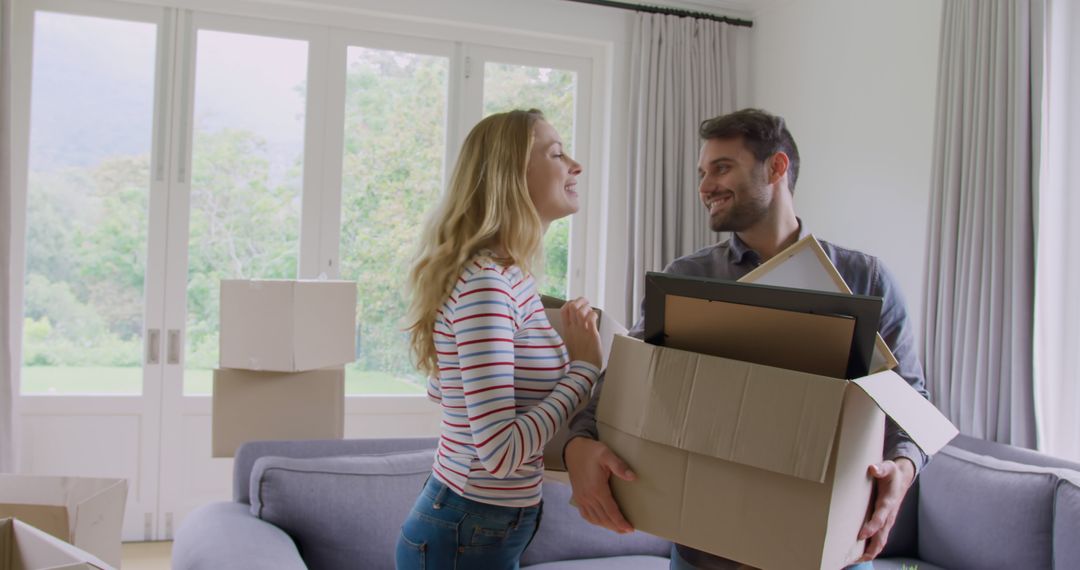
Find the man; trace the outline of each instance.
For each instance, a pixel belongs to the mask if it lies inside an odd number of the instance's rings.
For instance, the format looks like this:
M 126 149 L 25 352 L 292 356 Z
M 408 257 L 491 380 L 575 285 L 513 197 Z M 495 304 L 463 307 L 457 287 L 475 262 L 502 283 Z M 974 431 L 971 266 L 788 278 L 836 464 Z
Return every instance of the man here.
M 699 133 L 703 141 L 699 159 L 699 196 L 709 214 L 711 230 L 734 232 L 731 239 L 675 260 L 664 270 L 668 273 L 736 280 L 809 233 L 794 212 L 793 195 L 799 168 L 798 150 L 782 118 L 757 109 L 747 109 L 702 122 Z M 608 479 L 613 475 L 632 482 L 636 475 L 605 445 L 597 440 L 595 413 L 601 384 L 588 407 L 573 420 L 564 454 L 576 503 L 585 520 L 618 532 L 633 531 L 612 497 Z M 894 278 L 877 258 L 821 241 L 824 250 L 854 293 L 884 298 L 879 331 L 899 362 L 896 371 L 924 396 L 928 396 L 904 302 Z M 859 539 L 868 539 L 864 555 L 853 568 L 871 568 L 870 561 L 882 551 L 905 494 L 928 458 L 890 419 L 886 431 L 884 462 L 868 467 L 868 472 L 877 482 L 873 515 L 860 531 Z M 672 551 L 671 569 L 695 568 L 699 570 L 736 567 L 736 563 L 677 544 Z M 644 329 L 641 319 L 629 333 L 640 338 Z

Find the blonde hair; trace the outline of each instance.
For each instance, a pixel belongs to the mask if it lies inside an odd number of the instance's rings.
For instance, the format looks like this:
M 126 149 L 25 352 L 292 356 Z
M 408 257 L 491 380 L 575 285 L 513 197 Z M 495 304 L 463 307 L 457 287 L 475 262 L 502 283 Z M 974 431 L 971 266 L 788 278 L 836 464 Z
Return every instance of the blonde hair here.
M 537 266 L 542 250 L 543 225 L 529 194 L 526 179 L 529 158 L 533 143 L 533 125 L 544 117 L 540 111 L 532 109 L 526 111 L 518 110 L 492 115 L 479 122 L 470 132 L 463 145 L 447 190 L 429 217 L 421 238 L 418 254 L 409 274 L 410 303 L 408 313 L 410 344 L 419 370 L 429 376 L 438 377 L 438 360 L 434 343 L 434 328 L 437 312 L 450 294 L 464 266 L 480 250 L 486 248 L 499 252 L 492 260 L 504 266 L 516 265 L 527 273 Z

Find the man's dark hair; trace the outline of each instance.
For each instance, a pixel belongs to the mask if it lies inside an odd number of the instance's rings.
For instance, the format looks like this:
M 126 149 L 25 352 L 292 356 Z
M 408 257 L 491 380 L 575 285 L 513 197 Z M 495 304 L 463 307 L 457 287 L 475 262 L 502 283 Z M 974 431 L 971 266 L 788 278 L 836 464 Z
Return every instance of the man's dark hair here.
M 794 193 L 799 167 L 799 156 L 796 144 L 787 128 L 783 118 L 759 109 L 748 108 L 703 121 L 699 129 L 699 136 L 704 140 L 741 138 L 758 162 L 763 162 L 777 152 L 782 151 L 789 157 L 788 177 L 789 181 L 789 190 Z

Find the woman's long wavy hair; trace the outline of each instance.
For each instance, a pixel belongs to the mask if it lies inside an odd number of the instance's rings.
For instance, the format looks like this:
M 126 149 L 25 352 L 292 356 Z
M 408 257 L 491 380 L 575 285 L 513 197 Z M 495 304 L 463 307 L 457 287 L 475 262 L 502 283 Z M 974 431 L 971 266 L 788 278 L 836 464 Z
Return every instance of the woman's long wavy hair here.
M 493 260 L 502 265 L 516 265 L 526 272 L 532 272 L 542 254 L 543 225 L 529 194 L 526 179 L 529 158 L 533 143 L 533 125 L 544 117 L 540 111 L 531 109 L 527 111 L 516 110 L 487 117 L 473 128 L 464 142 L 448 188 L 440 202 L 430 214 L 422 235 L 417 256 L 409 275 L 410 303 L 408 314 L 410 345 L 420 371 L 429 376 L 438 377 L 438 361 L 433 338 L 437 312 L 450 294 L 465 264 L 482 248 L 500 252 Z

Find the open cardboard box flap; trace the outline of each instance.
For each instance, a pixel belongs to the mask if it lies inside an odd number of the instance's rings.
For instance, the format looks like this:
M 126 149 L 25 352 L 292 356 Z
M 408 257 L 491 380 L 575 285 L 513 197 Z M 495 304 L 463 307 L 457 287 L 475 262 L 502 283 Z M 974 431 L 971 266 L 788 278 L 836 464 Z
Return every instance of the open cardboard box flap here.
M 857 379 L 851 381 L 869 395 L 884 413 L 896 422 L 926 454 L 931 455 L 940 450 L 959 433 L 956 427 L 931 403 L 909 385 L 901 376 L 890 370 Z
M 10 518 L 0 518 L 0 570 L 42 569 L 57 570 L 113 570 L 113 567 L 90 554 L 26 523 Z
M 90 552 L 111 564 L 119 565 L 121 557 L 120 532 L 127 494 L 127 481 L 122 479 L 0 474 L 0 517 L 16 517 L 35 528 Z

